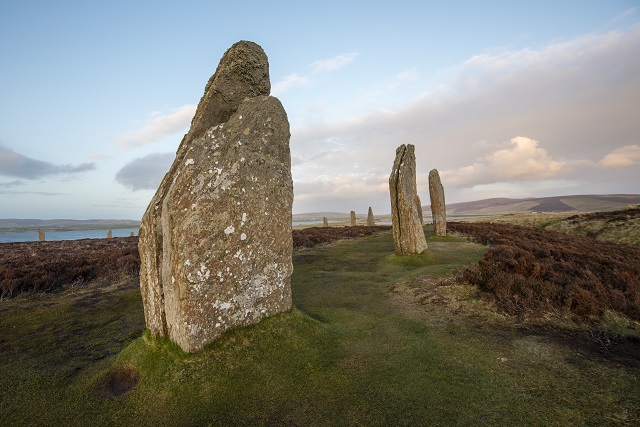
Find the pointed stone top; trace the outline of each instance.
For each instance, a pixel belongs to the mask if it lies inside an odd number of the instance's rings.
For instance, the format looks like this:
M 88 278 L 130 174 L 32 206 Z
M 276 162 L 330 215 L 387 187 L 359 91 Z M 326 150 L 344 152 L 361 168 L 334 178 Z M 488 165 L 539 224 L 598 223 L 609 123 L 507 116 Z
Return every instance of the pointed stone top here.
M 229 48 L 222 57 L 215 72 L 206 84 L 204 94 L 199 103 L 191 124 L 187 139 L 195 138 L 211 127 L 226 122 L 245 98 L 263 95 L 269 95 L 271 87 L 269 75 L 269 65 L 267 56 L 262 48 L 258 44 L 248 41 L 239 41 Z

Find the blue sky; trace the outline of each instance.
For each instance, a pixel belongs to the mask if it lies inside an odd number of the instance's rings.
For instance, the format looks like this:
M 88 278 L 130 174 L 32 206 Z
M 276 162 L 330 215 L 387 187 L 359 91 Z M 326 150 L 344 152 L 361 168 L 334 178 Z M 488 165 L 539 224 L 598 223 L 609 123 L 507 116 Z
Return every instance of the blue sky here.
M 424 204 L 428 203 L 427 175 L 433 167 L 439 170 L 449 203 L 493 197 L 520 197 L 574 194 L 640 193 L 640 1 L 394 1 L 253 2 L 75 1 L 27 1 L 0 4 L 0 218 L 140 218 L 171 161 L 208 80 L 226 49 L 239 40 L 251 40 L 261 45 L 269 57 L 272 93 L 282 101 L 290 120 L 295 213 L 325 211 L 389 212 L 388 178 L 398 144 L 416 144 L 418 189 Z

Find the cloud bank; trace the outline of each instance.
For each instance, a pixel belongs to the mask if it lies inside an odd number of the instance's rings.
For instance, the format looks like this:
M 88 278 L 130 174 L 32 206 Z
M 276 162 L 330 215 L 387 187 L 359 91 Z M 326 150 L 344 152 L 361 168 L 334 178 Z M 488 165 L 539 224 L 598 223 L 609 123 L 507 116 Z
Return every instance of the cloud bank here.
M 593 34 L 539 48 L 477 55 L 450 70 L 451 80 L 419 95 L 411 101 L 393 110 L 371 112 L 352 119 L 292 128 L 292 149 L 296 212 L 333 210 L 342 204 L 338 200 L 324 197 L 327 189 L 340 189 L 341 199 L 358 199 L 365 190 L 345 184 L 345 175 L 352 182 L 362 182 L 366 177 L 379 176 L 371 185 L 375 189 L 385 187 L 397 145 L 409 143 L 416 146 L 419 192 L 426 193 L 425 176 L 432 168 L 440 169 L 449 202 L 506 195 L 498 190 L 491 194 L 490 188 L 521 188 L 520 196 L 539 196 L 574 192 L 594 193 L 604 181 L 618 192 L 637 192 L 640 179 L 640 125 L 637 112 L 640 90 L 640 24 L 625 32 Z M 371 192 L 370 203 L 388 211 L 388 196 L 375 198 Z M 404 77 L 410 78 L 419 71 L 409 71 Z
M 19 178 L 30 179 L 37 179 L 52 175 L 73 174 L 94 170 L 96 168 L 95 163 L 91 162 L 84 163 L 77 165 L 58 165 L 30 158 L 0 145 L 0 175 Z
M 161 181 L 173 162 L 175 157 L 175 153 L 154 153 L 137 158 L 128 163 L 119 170 L 114 179 L 119 183 L 133 190 L 153 190 L 157 189 Z

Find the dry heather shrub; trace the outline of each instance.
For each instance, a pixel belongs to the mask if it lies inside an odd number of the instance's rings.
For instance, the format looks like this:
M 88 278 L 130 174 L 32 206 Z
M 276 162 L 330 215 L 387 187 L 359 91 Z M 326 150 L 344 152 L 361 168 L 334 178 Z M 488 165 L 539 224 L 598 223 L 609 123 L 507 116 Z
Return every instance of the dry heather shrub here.
M 619 312 L 632 319 L 640 320 L 640 250 L 626 245 L 599 241 L 588 237 L 572 236 L 542 229 L 505 224 L 481 223 L 461 223 L 453 222 L 448 224 L 450 230 L 472 236 L 479 242 L 493 246 L 476 266 L 465 268 L 460 278 L 478 286 L 506 312 L 537 314 L 556 311 L 569 312 L 579 316 L 600 316 L 608 310 Z

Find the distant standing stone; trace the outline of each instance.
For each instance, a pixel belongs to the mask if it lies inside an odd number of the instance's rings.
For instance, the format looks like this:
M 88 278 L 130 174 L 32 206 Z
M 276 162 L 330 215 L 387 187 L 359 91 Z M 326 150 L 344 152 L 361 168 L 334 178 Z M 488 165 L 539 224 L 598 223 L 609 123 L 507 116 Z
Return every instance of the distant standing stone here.
M 356 220 L 356 215 L 355 211 L 351 211 L 350 214 L 351 226 L 355 226 L 357 225 Z
M 446 210 L 444 189 L 439 176 L 437 169 L 432 169 L 429 174 L 429 188 L 431 203 L 431 209 L 435 233 L 436 236 L 446 236 Z
M 43 230 L 42 229 L 38 229 L 38 233 L 39 241 L 41 242 L 45 241 L 45 234 Z
M 419 199 L 417 195 L 416 174 L 416 166 L 414 146 L 410 144 L 402 145 L 396 149 L 396 155 L 389 181 L 391 204 L 391 211 L 395 250 L 396 255 L 421 254 L 427 247 L 426 240 L 419 215 L 420 209 Z
M 368 210 L 367 222 L 367 226 L 375 226 L 375 221 L 372 209 L 370 206 Z
M 268 59 L 261 47 L 252 42 L 242 41 L 235 44 L 224 54 L 215 73 L 208 82 L 188 131 L 177 150 L 176 158 L 151 201 L 142 219 L 139 236 L 141 262 L 140 279 L 146 325 L 154 337 L 168 336 L 188 352 L 195 352 L 219 337 L 228 329 L 257 323 L 261 318 L 291 309 L 292 238 L 291 234 L 293 190 L 289 144 L 290 130 L 286 113 L 279 100 L 270 96 Z
M 329 226 L 327 217 L 323 217 L 323 225 L 324 227 L 328 227 Z
M 112 234 L 112 230 L 109 230 L 107 234 L 107 238 L 111 238 L 113 237 Z
M 134 233 L 132 230 L 130 233 L 130 237 L 134 237 Z

